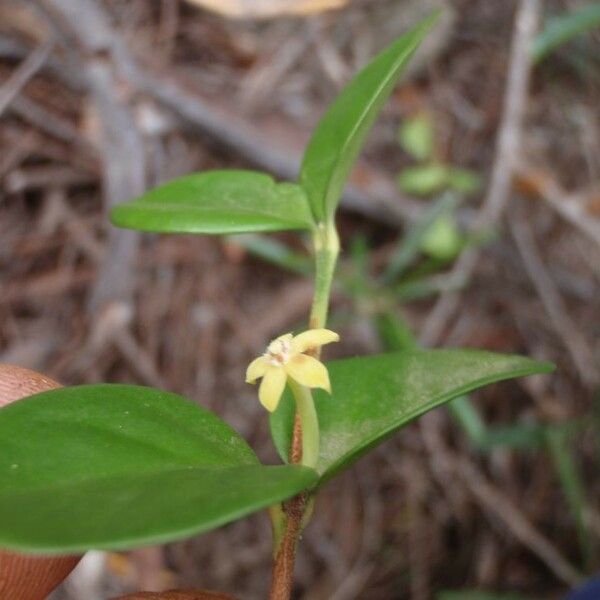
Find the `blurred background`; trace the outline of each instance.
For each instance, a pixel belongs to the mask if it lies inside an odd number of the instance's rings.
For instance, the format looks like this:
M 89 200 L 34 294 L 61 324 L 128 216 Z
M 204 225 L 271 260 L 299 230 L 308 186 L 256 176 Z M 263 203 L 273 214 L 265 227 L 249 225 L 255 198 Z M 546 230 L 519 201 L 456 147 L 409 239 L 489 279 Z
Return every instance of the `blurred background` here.
M 244 384 L 244 368 L 274 335 L 305 326 L 311 295 L 309 254 L 296 234 L 223 238 L 143 235 L 110 227 L 107 209 L 177 175 L 215 168 L 259 168 L 282 180 L 295 177 L 305 142 L 325 107 L 354 73 L 387 44 L 434 8 L 444 7 L 443 16 L 379 118 L 345 195 L 339 221 L 344 252 L 337 277 L 330 323 L 344 340 L 327 354 L 330 358 L 422 346 L 469 346 L 528 355 L 557 363 L 556 374 L 499 384 L 433 412 L 402 431 L 325 488 L 303 538 L 297 564 L 297 599 L 519 600 L 562 597 L 569 588 L 600 569 L 600 57 L 600 3 L 571 0 L 121 0 L 1 0 L 0 21 L 0 360 L 38 370 L 68 385 L 103 381 L 145 384 L 175 391 L 217 412 L 236 427 L 265 460 L 277 461 L 254 389 Z M 90 553 L 55 600 L 98 600 L 130 591 L 193 587 L 227 591 L 247 600 L 266 597 L 270 576 L 270 530 L 262 513 L 187 542 L 126 554 Z

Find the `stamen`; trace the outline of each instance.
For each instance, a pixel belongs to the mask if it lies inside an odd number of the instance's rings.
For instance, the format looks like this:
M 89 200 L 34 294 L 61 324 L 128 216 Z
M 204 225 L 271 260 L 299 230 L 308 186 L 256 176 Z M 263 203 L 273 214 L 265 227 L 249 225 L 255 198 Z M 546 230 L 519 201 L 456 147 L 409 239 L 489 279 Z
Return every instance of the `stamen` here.
M 290 360 L 291 344 L 289 340 L 277 339 L 270 343 L 264 355 L 264 356 L 273 366 L 281 366 L 287 363 Z

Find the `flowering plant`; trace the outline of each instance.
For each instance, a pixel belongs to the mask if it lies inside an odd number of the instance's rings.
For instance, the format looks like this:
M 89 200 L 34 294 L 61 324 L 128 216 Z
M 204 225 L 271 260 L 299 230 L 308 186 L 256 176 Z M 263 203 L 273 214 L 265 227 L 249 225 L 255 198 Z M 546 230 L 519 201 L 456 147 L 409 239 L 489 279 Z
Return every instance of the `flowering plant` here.
M 311 235 L 315 268 L 315 285 L 308 330 L 298 335 L 286 334 L 269 343 L 264 354 L 250 363 L 245 378 L 250 384 L 262 379 L 257 396 L 270 414 L 271 435 L 284 464 L 264 466 L 242 437 L 213 413 L 171 393 L 133 385 L 86 385 L 53 390 L 32 396 L 0 411 L 0 546 L 24 553 L 51 554 L 79 553 L 91 549 L 125 549 L 183 539 L 268 507 L 274 531 L 274 560 L 272 598 L 290 597 L 296 545 L 319 487 L 398 429 L 431 409 L 490 382 L 552 370 L 552 366 L 521 357 L 474 350 L 417 350 L 320 362 L 321 347 L 340 338 L 326 327 L 331 286 L 340 248 L 335 222 L 336 211 L 348 174 L 377 113 L 393 89 L 409 59 L 436 19 L 434 14 L 384 50 L 353 79 L 321 119 L 306 149 L 298 183 L 277 183 L 267 174 L 235 170 L 196 173 L 167 183 L 137 199 L 114 208 L 110 218 L 117 226 L 162 233 L 224 234 L 297 230 Z

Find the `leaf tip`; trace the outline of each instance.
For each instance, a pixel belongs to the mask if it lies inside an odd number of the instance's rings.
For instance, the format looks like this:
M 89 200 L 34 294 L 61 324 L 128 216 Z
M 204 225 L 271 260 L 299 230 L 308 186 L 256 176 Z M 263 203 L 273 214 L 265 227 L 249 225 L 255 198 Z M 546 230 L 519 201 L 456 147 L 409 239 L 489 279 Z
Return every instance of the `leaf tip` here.
M 417 24 L 414 30 L 419 36 L 419 37 L 423 37 L 437 22 L 441 16 L 445 11 L 445 7 L 439 7 L 420 20 Z
M 124 212 L 121 205 L 114 207 L 110 209 L 108 216 L 110 222 L 113 226 L 121 228 L 128 228 L 127 220 L 124 216 Z
M 540 372 L 541 373 L 552 373 L 556 371 L 557 367 L 554 363 L 547 361 L 542 362 L 538 361 L 536 361 L 539 366 Z

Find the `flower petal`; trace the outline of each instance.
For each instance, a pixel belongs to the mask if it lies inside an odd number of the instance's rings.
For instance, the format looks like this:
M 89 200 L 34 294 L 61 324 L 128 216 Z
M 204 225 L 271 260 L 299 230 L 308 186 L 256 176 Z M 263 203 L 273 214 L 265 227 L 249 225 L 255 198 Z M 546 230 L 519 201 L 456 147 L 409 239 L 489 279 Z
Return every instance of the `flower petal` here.
M 246 372 L 246 382 L 253 384 L 257 381 L 256 380 L 264 376 L 270 366 L 267 360 L 262 356 L 252 361 L 249 365 Z
M 294 337 L 292 341 L 292 347 L 295 352 L 303 352 L 309 349 L 321 346 L 330 343 L 339 341 L 339 335 L 333 331 L 326 329 L 310 329 Z
M 287 333 L 277 337 L 274 341 L 280 340 L 285 341 L 291 341 L 293 337 L 294 337 L 292 333 Z
M 287 377 L 283 368 L 274 366 L 269 366 L 267 371 L 263 377 L 262 381 L 259 388 L 259 399 L 261 403 L 268 411 L 273 412 L 277 407 L 285 387 Z
M 291 359 L 284 367 L 288 375 L 302 385 L 312 388 L 321 388 L 331 393 L 331 389 L 329 377 L 327 369 L 324 364 L 312 357 L 302 354 L 298 354 Z

